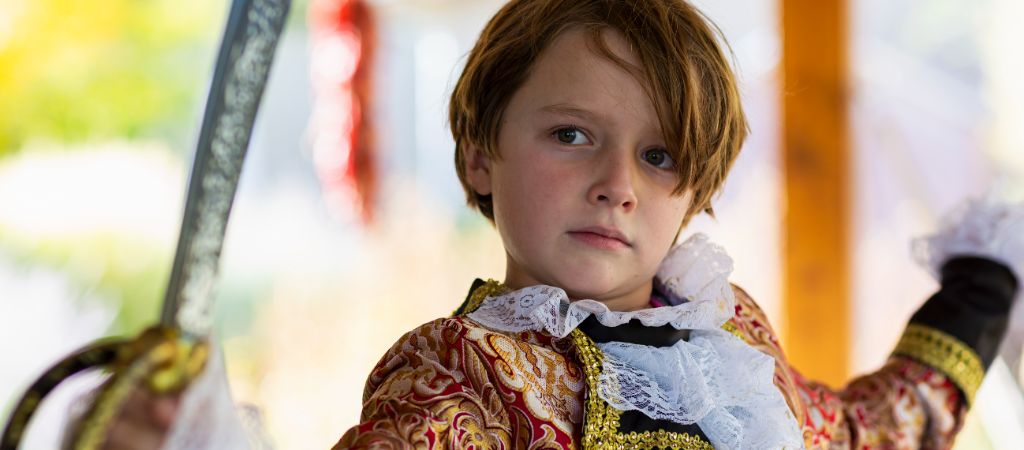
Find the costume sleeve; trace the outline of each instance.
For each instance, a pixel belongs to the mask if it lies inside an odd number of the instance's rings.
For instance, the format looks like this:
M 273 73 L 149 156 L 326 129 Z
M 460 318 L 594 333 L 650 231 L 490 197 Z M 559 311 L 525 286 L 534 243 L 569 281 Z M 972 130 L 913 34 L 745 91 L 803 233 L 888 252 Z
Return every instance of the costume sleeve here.
M 506 437 L 487 431 L 487 424 L 499 420 L 503 408 L 500 402 L 486 402 L 480 392 L 492 387 L 474 346 L 465 339 L 466 328 L 456 319 L 441 319 L 425 325 L 403 336 L 385 355 L 371 373 L 364 392 L 364 401 L 360 423 L 346 432 L 333 449 L 392 448 L 441 449 L 458 448 L 512 448 Z
M 754 346 L 777 358 L 776 383 L 784 393 L 802 427 L 807 448 L 851 448 L 862 449 L 891 448 L 910 449 L 923 448 L 938 449 L 951 447 L 970 401 L 994 355 L 1006 324 L 1006 319 L 1016 288 L 1016 282 L 1011 272 L 1001 265 L 985 258 L 953 258 L 943 268 L 942 288 L 926 302 L 912 319 L 892 356 L 880 370 L 855 379 L 841 390 L 834 390 L 823 384 L 807 380 L 787 362 L 762 312 L 745 293 L 737 289 L 737 326 Z
M 950 448 L 964 415 L 984 377 L 984 373 L 993 360 L 1006 329 L 1010 307 L 1017 290 L 1017 282 L 1011 271 L 1000 263 L 979 257 L 956 257 L 946 262 L 941 269 L 941 288 L 913 315 L 887 365 L 879 371 L 855 380 L 839 393 L 853 445 L 858 448 L 894 445 L 901 448 Z
M 907 357 L 940 370 L 952 379 L 970 404 L 986 370 L 994 360 L 1008 325 L 1009 314 L 1018 286 L 1017 279 L 1009 268 L 995 261 L 980 257 L 956 257 L 946 262 L 941 269 L 941 289 L 928 300 L 912 317 L 896 349 L 893 354 Z
M 806 380 L 791 367 L 786 368 L 794 382 L 797 417 L 802 418 L 803 436 L 808 449 L 944 449 L 952 447 L 954 436 L 961 426 L 966 405 L 958 390 L 948 377 L 935 369 L 907 358 L 893 357 L 878 371 L 855 379 L 841 390 L 836 391 L 823 384 Z
M 776 382 L 786 395 L 803 429 L 805 442 L 809 448 L 949 448 L 987 369 L 997 354 L 1008 328 L 1024 326 L 1020 320 L 1011 320 L 1011 310 L 1024 266 L 1024 204 L 1001 203 L 990 198 L 968 202 L 948 216 L 935 234 L 915 242 L 916 259 L 937 278 L 942 286 L 912 317 L 890 358 L 880 370 L 856 379 L 839 391 L 803 378 L 785 359 L 762 313 L 743 291 L 737 290 L 737 322 L 755 346 L 777 358 Z M 1019 344 L 1012 353 L 1021 352 Z
M 917 262 L 934 276 L 943 286 L 943 291 L 955 294 L 944 298 L 933 298 L 913 317 L 912 322 L 944 331 L 974 348 L 986 368 L 997 351 L 1015 374 L 1019 370 L 1021 357 L 1024 352 L 1024 309 L 1019 305 L 1006 314 L 1008 304 L 993 299 L 1006 297 L 1005 292 L 1014 289 L 1024 274 L 1024 202 L 1012 203 L 1001 200 L 995 190 L 982 198 L 969 200 L 953 210 L 942 219 L 935 233 L 915 240 L 913 248 Z M 965 298 L 966 304 L 960 305 L 956 298 Z M 972 261 L 972 256 L 986 261 Z M 980 294 L 967 294 L 972 291 Z

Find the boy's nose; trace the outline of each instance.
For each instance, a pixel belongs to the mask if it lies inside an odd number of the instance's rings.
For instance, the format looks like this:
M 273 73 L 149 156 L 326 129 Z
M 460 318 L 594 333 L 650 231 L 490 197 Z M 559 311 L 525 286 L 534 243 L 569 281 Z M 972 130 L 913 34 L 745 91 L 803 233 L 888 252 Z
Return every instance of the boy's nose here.
M 604 205 L 616 208 L 621 207 L 627 212 L 632 211 L 636 206 L 637 200 L 634 188 L 632 169 L 628 162 L 615 160 L 616 161 L 608 161 L 600 167 L 595 169 L 598 175 L 588 194 L 589 201 L 597 205 Z

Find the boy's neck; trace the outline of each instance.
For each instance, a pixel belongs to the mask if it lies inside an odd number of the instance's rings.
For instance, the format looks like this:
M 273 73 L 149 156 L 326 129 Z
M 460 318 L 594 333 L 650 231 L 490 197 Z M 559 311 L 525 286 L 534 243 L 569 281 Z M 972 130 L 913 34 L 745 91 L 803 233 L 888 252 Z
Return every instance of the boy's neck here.
M 590 299 L 598 301 L 602 303 L 613 311 L 632 311 L 650 308 L 653 285 L 653 281 L 650 281 L 623 295 L 612 296 L 607 298 L 594 298 L 586 296 L 565 289 L 570 301 L 575 301 L 585 299 Z M 539 283 L 533 280 L 520 280 L 510 274 L 506 274 L 505 285 L 512 290 L 517 290 L 544 283 Z M 554 286 L 564 289 L 562 286 Z
M 632 311 L 651 308 L 652 282 L 645 283 L 645 285 L 629 294 L 622 296 L 605 300 L 598 300 L 613 311 Z M 570 296 L 571 301 L 579 300 Z

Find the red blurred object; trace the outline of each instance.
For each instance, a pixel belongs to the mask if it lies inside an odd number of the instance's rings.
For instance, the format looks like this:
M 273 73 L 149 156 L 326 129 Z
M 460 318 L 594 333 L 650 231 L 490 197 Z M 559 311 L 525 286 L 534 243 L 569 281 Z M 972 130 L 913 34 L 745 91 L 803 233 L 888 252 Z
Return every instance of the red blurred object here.
M 332 214 L 343 217 L 357 214 L 366 224 L 372 223 L 378 189 L 377 158 L 370 112 L 372 101 L 372 66 L 376 39 L 372 11 L 364 0 L 311 0 L 308 16 L 311 41 L 311 75 L 315 99 L 310 126 L 314 163 L 323 188 L 324 197 Z

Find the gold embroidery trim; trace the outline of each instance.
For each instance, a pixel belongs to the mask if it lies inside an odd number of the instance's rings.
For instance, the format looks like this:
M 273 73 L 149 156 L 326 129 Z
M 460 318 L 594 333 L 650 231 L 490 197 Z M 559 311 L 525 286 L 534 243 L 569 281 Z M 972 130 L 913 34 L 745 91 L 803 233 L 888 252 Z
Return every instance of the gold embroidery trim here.
M 668 432 L 663 430 L 623 433 L 618 432 L 621 412 L 605 402 L 596 394 L 599 376 L 603 362 L 603 354 L 591 338 L 577 328 L 569 334 L 574 343 L 584 372 L 587 385 L 583 439 L 583 448 L 597 450 L 645 447 L 667 449 L 672 448 L 684 450 L 713 450 L 711 444 L 699 437 L 684 433 Z
M 741 340 L 747 343 L 747 340 L 742 332 L 736 324 L 732 322 L 727 321 L 720 327 L 724 330 L 727 331 L 735 336 Z
M 599 376 L 603 362 L 603 354 L 591 338 L 578 329 L 573 329 L 569 336 L 575 344 L 586 379 L 587 387 L 583 441 L 583 449 L 596 450 L 633 448 L 637 447 L 688 450 L 715 450 L 711 444 L 700 437 L 684 433 L 669 432 L 664 430 L 639 432 L 619 433 L 620 416 L 622 412 L 612 407 L 596 395 Z M 483 285 L 473 291 L 466 303 L 463 314 L 467 314 L 477 310 L 486 298 L 505 294 L 510 290 L 503 284 L 489 278 Z M 721 327 L 744 341 L 745 337 L 734 323 L 727 322 Z
M 478 309 L 486 298 L 498 296 L 510 291 L 504 284 L 492 279 L 488 279 L 485 283 L 473 291 L 466 303 L 463 314 L 468 314 Z
M 968 346 L 958 339 L 940 330 L 919 324 L 909 324 L 892 354 L 906 356 L 932 367 L 946 375 L 965 395 L 968 405 L 972 404 L 976 393 L 984 376 L 984 368 L 980 357 Z

